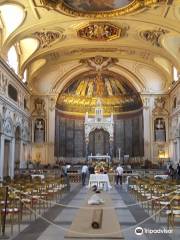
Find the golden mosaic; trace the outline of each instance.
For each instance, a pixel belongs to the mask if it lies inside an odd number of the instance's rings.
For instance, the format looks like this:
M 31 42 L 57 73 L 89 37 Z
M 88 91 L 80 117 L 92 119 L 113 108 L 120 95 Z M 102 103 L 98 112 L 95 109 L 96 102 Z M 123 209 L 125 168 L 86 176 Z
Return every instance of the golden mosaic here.
M 96 105 L 97 99 L 100 98 L 102 103 L 105 114 L 109 114 L 112 112 L 115 114 L 136 110 L 141 108 L 142 104 L 139 95 L 136 91 L 125 78 L 121 76 L 107 70 L 103 72 L 97 72 L 93 71 L 87 72 L 76 77 L 72 81 L 64 90 L 60 95 L 57 102 L 59 109 L 66 112 L 70 112 L 83 113 L 88 112 L 93 115 Z

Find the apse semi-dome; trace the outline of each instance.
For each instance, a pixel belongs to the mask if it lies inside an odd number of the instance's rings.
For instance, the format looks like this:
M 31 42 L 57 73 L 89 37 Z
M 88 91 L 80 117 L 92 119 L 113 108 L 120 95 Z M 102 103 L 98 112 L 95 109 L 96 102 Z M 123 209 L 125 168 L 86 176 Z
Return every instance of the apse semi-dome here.
M 83 114 L 87 112 L 90 114 L 94 114 L 97 101 L 97 99 L 100 99 L 104 110 L 104 114 L 112 114 L 110 113 L 119 114 L 129 112 L 141 109 L 142 103 L 140 97 L 138 93 L 128 80 L 122 76 L 109 71 L 103 72 L 104 73 L 90 71 L 77 76 L 67 85 L 59 96 L 57 103 L 57 108 L 62 111 L 69 113 Z

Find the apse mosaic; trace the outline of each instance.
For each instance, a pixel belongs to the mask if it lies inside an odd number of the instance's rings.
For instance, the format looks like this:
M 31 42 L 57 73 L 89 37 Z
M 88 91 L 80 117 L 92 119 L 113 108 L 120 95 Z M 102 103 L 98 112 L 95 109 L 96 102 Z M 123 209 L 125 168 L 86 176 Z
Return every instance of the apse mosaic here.
M 69 7 L 77 11 L 88 12 L 108 11 L 110 11 L 118 9 L 126 6 L 135 1 L 133 0 L 64 0 L 64 3 Z
M 72 81 L 65 89 L 60 95 L 58 101 L 58 108 L 64 111 L 69 112 L 84 113 L 88 112 L 93 115 L 98 97 L 100 98 L 104 109 L 104 114 L 112 114 L 110 113 L 118 114 L 122 112 L 126 112 L 136 110 L 141 108 L 142 104 L 139 95 L 134 88 L 134 87 L 129 84 L 127 80 L 117 74 L 111 73 L 110 71 L 100 72 L 92 72 L 94 71 L 82 74 L 74 79 Z

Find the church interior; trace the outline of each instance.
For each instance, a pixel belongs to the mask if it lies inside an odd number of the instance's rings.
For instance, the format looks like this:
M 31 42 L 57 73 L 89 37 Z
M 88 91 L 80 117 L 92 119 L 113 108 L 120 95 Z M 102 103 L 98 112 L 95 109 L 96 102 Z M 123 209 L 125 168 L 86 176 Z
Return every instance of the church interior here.
M 91 239 L 143 239 L 168 239 L 180 239 L 180 89 L 180 0 L 0 0 L 0 239 L 22 240 Z

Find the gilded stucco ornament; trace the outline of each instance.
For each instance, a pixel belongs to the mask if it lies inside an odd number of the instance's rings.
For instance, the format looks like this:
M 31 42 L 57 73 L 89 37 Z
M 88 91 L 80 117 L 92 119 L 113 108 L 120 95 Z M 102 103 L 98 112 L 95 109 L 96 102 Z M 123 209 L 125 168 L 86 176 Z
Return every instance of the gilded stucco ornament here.
M 13 136 L 13 127 L 12 120 L 9 118 L 8 117 L 5 121 L 4 126 L 4 131 L 3 131 L 5 135 L 9 136 Z
M 8 79 L 6 75 L 2 72 L 0 72 L 0 91 L 4 93 L 6 92 L 7 87 L 8 83 Z
M 45 113 L 45 103 L 44 99 L 38 98 L 37 97 L 34 101 L 34 107 L 33 116 L 35 114 L 40 115 L 44 115 Z
M 62 33 L 63 32 L 51 31 L 38 31 L 33 34 L 38 40 L 39 40 L 41 48 L 44 48 L 49 47 L 53 44 L 57 42 L 58 40 L 62 40 L 64 37 Z
M 162 28 L 160 28 L 156 30 L 147 30 L 140 32 L 140 37 L 144 40 L 151 43 L 152 45 L 157 47 L 161 47 L 160 39 L 161 37 L 162 36 L 169 32 L 169 31 L 166 30 Z
M 97 56 L 83 59 L 80 60 L 81 63 L 86 64 L 91 68 L 95 70 L 97 72 L 104 70 L 118 62 L 118 59 L 117 58 L 105 57 L 98 55 Z
M 153 115 L 167 115 L 168 113 L 168 112 L 165 108 L 165 104 L 166 100 L 165 97 L 159 97 L 155 98 L 154 102 L 154 106 L 155 106 L 153 110 Z
M 127 27 L 118 27 L 113 24 L 105 22 L 92 22 L 87 25 L 79 29 L 77 32 L 78 37 L 90 40 L 99 41 L 103 41 L 114 40 L 119 38 L 125 36 L 127 29 Z
M 152 5 L 157 5 L 161 2 L 165 2 L 167 0 L 85 0 L 87 1 L 81 0 L 41 0 L 40 3 L 36 1 L 36 6 L 39 7 L 44 7 L 49 10 L 53 10 L 66 14 L 73 16 L 83 17 L 96 18 L 100 18 L 115 17 L 117 16 L 129 14 L 141 9 L 148 7 Z

